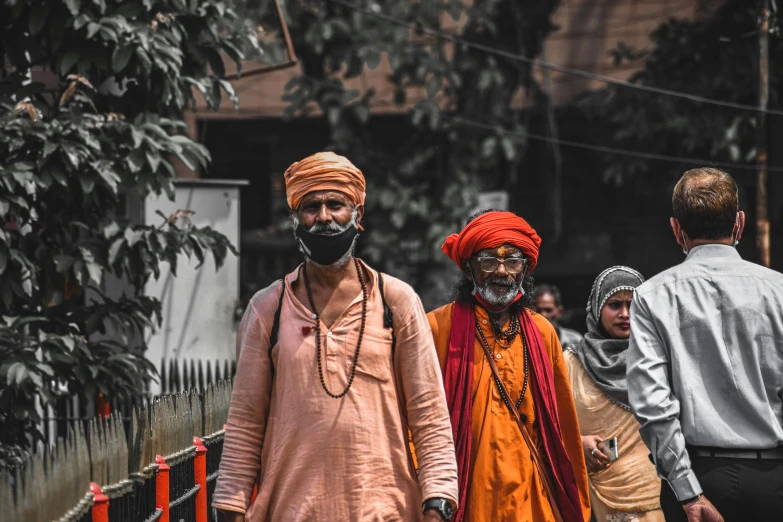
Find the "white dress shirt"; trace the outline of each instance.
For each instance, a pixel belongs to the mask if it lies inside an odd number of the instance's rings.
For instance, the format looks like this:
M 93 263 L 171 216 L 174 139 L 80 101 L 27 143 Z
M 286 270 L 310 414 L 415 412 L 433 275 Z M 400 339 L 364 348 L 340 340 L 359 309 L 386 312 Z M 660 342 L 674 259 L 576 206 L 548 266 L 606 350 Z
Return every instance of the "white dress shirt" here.
M 783 274 L 743 260 L 734 248 L 724 245 L 710 244 L 693 247 L 684 262 L 652 278 L 636 290 L 631 307 L 631 335 L 627 358 L 627 378 L 630 404 L 641 425 L 640 434 L 650 450 L 660 478 L 668 481 L 680 502 L 696 496 L 703 491 L 692 469 L 686 445 L 736 449 L 769 449 L 783 444 Z

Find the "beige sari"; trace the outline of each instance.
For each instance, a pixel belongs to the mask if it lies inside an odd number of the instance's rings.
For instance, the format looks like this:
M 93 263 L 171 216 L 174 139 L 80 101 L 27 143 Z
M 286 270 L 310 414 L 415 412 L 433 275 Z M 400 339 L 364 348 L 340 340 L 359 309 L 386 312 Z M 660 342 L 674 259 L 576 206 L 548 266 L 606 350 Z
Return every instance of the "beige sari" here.
M 592 511 L 597 522 L 664 522 L 659 500 L 661 483 L 648 456 L 649 452 L 638 433 L 639 425 L 632 413 L 611 402 L 605 393 L 599 390 L 585 371 L 576 355 L 568 351 L 564 353 L 582 435 L 598 435 L 603 441 L 617 436 L 620 458 L 608 468 L 589 475 Z

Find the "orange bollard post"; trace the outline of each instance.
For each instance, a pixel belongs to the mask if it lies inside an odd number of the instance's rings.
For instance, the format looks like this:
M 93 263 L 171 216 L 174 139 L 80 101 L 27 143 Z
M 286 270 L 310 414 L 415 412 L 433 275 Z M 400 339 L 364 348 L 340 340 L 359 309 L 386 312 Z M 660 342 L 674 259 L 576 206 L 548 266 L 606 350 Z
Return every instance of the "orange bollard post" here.
M 193 442 L 196 447 L 196 454 L 194 462 L 195 482 L 200 486 L 196 496 L 196 515 L 195 522 L 208 522 L 207 497 L 207 469 L 206 457 L 207 450 L 199 437 L 194 437 Z
M 99 485 L 91 481 L 90 486 L 90 490 L 93 495 L 92 518 L 92 522 L 109 522 L 109 498 L 105 495 L 103 493 Z
M 161 510 L 161 516 L 158 522 L 170 522 L 170 468 L 166 463 L 162 456 L 156 455 L 156 462 L 158 465 L 158 473 L 156 479 L 156 508 Z

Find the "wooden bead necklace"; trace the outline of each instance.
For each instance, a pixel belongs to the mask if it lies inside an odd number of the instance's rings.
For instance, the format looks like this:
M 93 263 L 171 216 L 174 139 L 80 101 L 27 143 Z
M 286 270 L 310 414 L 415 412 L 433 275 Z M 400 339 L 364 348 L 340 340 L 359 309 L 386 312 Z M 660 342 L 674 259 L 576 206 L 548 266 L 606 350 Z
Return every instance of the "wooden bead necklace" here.
M 521 333 L 521 328 L 519 331 L 523 343 L 524 365 L 524 380 L 521 394 L 516 404 L 517 411 L 521 405 L 527 389 L 529 380 L 528 361 L 528 349 L 524 333 Z M 478 319 L 476 317 L 476 328 L 490 357 L 494 355 L 484 334 Z M 499 392 L 503 401 L 510 410 L 512 408 L 511 403 L 504 390 L 504 388 L 497 378 L 495 378 L 493 373 L 493 377 L 496 382 Z M 526 417 L 520 413 L 520 414 L 525 421 Z
M 362 306 L 361 324 L 355 352 L 350 376 L 346 387 L 342 393 L 338 394 L 333 394 L 326 386 L 322 365 L 321 352 L 320 316 L 317 311 L 312 294 L 307 273 L 307 262 L 303 267 L 303 274 L 305 286 L 310 306 L 313 312 L 313 318 L 316 322 L 315 331 L 316 339 L 317 361 L 317 366 L 321 385 L 328 396 L 335 399 L 339 399 L 345 396 L 348 392 L 354 380 L 362 341 L 365 328 L 368 296 L 367 295 L 367 289 L 358 259 L 354 257 L 354 261 L 363 295 Z

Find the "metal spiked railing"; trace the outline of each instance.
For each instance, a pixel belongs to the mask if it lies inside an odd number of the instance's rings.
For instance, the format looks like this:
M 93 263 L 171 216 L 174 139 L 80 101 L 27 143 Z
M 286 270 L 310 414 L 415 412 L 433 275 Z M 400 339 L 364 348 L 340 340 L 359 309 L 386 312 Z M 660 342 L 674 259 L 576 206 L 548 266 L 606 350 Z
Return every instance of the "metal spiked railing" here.
M 204 522 L 217 519 L 210 506 L 221 455 L 232 385 L 229 380 L 205 385 L 202 394 L 194 391 L 162 396 L 133 409 L 130 429 L 126 432 L 121 414 L 115 413 L 107 418 L 94 418 L 85 423 L 73 422 L 67 439 L 60 438 L 54 447 L 41 449 L 12 474 L 0 475 L 0 512 L 5 522 L 140 522 L 169 521 Z

